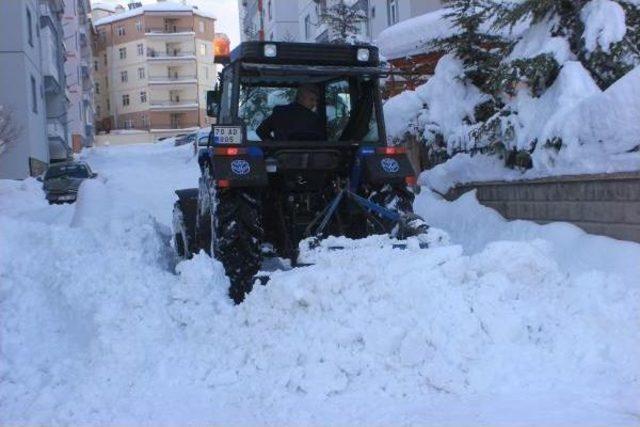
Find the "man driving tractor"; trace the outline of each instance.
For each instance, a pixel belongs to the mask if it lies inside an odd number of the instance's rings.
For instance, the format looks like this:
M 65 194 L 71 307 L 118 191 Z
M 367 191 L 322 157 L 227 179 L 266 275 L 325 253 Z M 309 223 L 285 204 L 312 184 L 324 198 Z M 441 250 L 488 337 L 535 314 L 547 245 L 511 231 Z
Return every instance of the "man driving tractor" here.
M 314 85 L 308 84 L 299 86 L 297 92 L 295 101 L 290 104 L 282 106 L 276 106 L 273 110 L 272 114 L 264 120 L 256 130 L 257 135 L 264 141 L 290 141 L 294 140 L 303 141 L 323 140 L 327 137 L 321 118 L 315 111 L 317 107 L 319 95 L 318 87 Z

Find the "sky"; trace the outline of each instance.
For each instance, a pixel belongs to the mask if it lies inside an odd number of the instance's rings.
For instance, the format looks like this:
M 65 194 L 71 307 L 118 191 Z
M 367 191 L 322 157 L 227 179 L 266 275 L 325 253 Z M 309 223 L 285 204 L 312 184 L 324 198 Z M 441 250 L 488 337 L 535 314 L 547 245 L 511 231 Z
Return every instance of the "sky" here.
M 231 48 L 235 47 L 240 41 L 239 19 L 238 0 L 187 0 L 187 3 L 196 5 L 202 10 L 213 13 L 217 17 L 216 26 L 216 32 L 226 33 L 229 37 L 231 41 Z M 129 0 L 92 0 L 92 3 L 110 3 L 115 4 L 119 3 L 126 6 Z M 143 3 L 155 3 L 157 0 L 142 0 Z M 182 1 L 175 0 L 177 3 Z

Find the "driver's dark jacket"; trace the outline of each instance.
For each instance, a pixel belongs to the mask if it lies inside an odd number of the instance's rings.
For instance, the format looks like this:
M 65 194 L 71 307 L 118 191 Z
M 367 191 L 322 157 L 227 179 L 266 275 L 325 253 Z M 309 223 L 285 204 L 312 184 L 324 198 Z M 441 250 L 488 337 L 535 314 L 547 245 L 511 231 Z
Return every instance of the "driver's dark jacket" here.
M 326 139 L 326 133 L 321 118 L 317 114 L 300 104 L 295 102 L 290 104 L 282 106 L 276 106 L 270 116 L 264 120 L 256 130 L 257 135 L 263 140 L 289 141 L 293 140 L 304 141 L 322 140 Z

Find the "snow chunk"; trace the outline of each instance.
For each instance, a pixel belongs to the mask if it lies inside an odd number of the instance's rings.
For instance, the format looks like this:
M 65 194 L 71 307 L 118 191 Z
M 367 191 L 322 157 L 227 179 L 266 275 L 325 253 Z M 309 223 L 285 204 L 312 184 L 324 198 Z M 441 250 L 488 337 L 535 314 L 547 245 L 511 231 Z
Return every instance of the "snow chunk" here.
M 408 130 L 410 126 L 417 118 L 417 114 L 424 106 L 423 102 L 415 91 L 407 90 L 391 98 L 384 104 L 385 124 L 388 137 L 392 139 L 401 137 Z
M 581 17 L 582 21 L 585 25 L 583 36 L 588 51 L 593 52 L 600 46 L 604 52 L 609 52 L 611 44 L 622 41 L 627 31 L 625 12 L 621 5 L 611 0 L 592 0 L 581 10 Z
M 555 23 L 554 21 L 545 21 L 534 25 L 524 32 L 521 39 L 516 44 L 508 59 L 511 60 L 532 58 L 544 54 L 552 54 L 559 64 L 562 64 L 569 60 L 574 59 L 574 56 L 571 51 L 568 41 L 562 37 L 555 37 L 551 36 L 551 30 Z

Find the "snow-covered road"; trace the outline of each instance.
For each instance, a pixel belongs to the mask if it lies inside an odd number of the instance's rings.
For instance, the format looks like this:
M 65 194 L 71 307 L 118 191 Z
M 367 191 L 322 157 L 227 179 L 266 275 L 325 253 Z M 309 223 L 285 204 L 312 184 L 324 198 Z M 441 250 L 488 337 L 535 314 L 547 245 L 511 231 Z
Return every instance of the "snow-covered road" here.
M 526 222 L 506 222 L 494 212 L 478 205 L 471 193 L 451 204 L 423 192 L 415 207 L 433 224 L 449 233 L 452 243 L 422 251 L 379 249 L 365 243 L 349 251 L 322 254 L 314 266 L 273 274 L 269 286 L 257 288 L 238 308 L 226 297 L 227 280 L 220 265 L 203 254 L 178 264 L 170 245 L 170 228 L 174 189 L 195 185 L 198 171 L 189 148 L 161 144 L 93 149 L 83 155 L 100 177 L 84 183 L 76 205 L 48 206 L 36 180 L 21 182 L 0 181 L 0 424 L 254 424 L 605 425 L 640 425 L 640 245 L 587 235 L 567 224 L 540 226 Z

